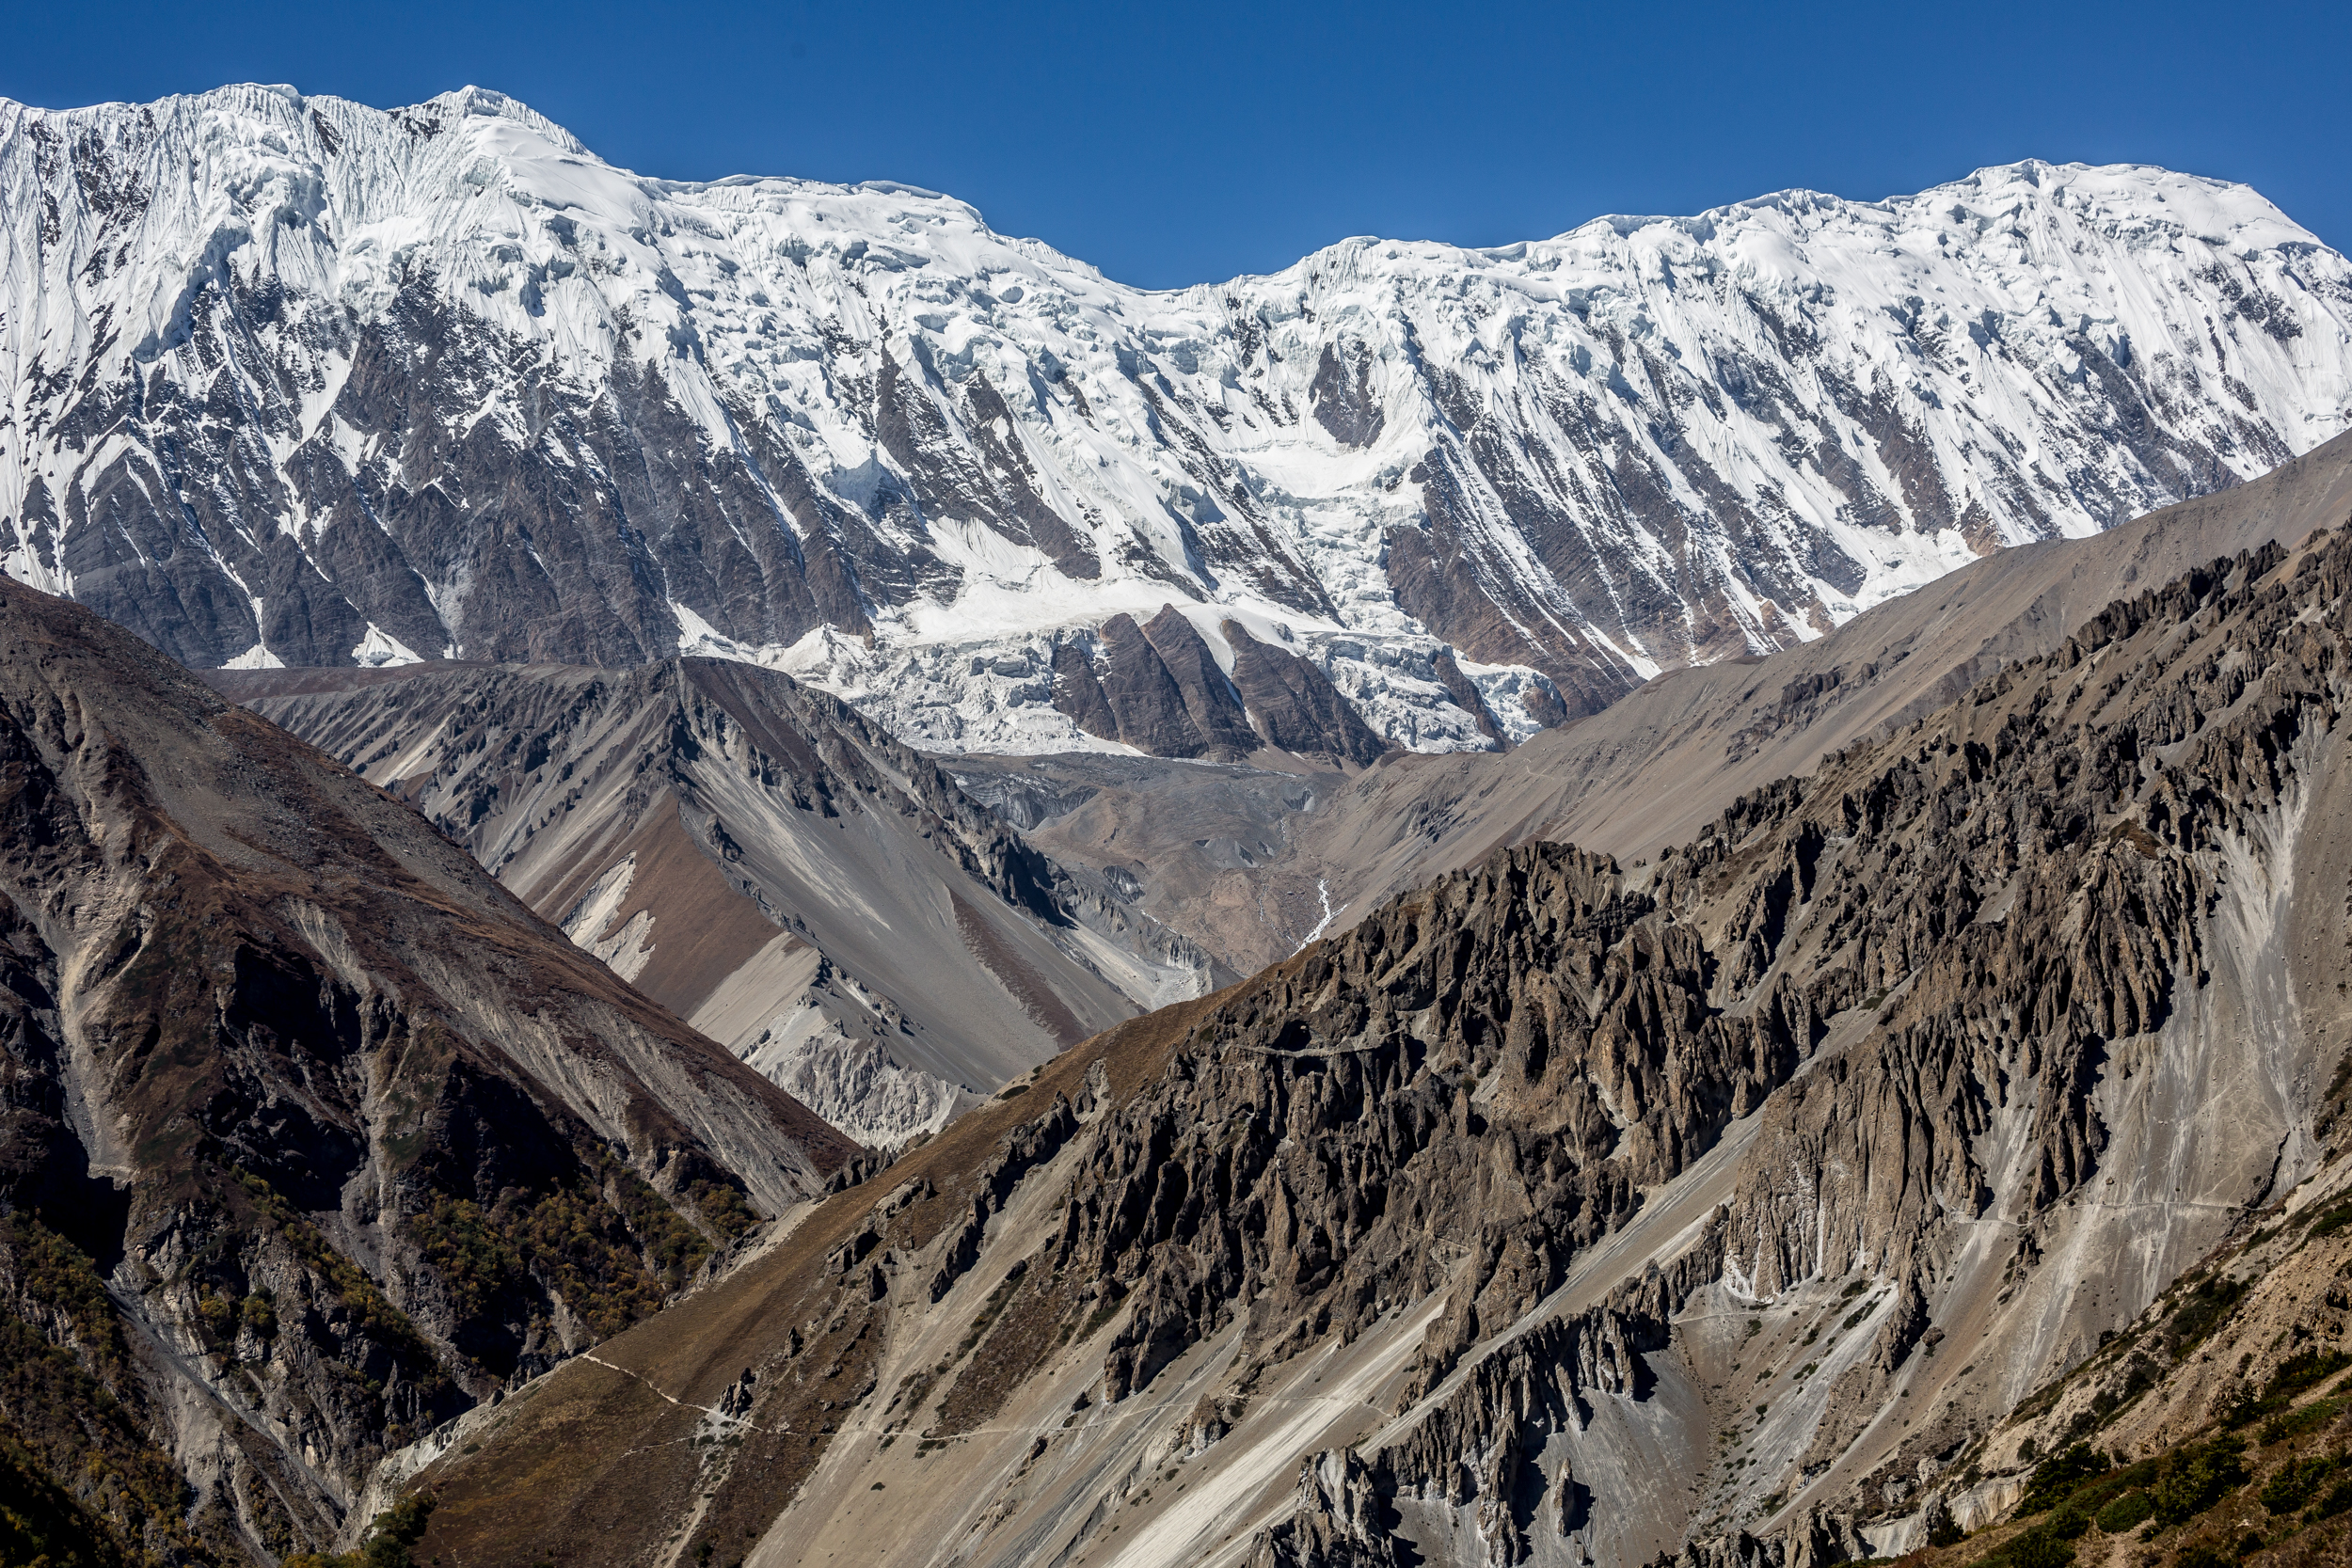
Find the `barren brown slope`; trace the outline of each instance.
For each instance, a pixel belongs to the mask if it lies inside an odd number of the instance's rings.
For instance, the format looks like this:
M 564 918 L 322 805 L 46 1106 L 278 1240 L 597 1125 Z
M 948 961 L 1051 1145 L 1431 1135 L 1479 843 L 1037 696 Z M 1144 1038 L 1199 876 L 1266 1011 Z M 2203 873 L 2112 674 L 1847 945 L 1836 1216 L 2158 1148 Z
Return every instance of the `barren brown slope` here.
M 429 1546 L 453 1562 L 503 1562 L 526 1542 L 581 1566 L 682 1559 L 681 1522 L 739 1555 L 838 1441 L 850 1412 L 874 1395 L 874 1370 L 888 1345 L 887 1302 L 866 1291 L 866 1276 L 948 1239 L 1059 1145 L 1046 1130 L 1132 1096 L 1155 1075 L 1214 997 L 1170 1006 L 1121 1025 L 1045 1064 L 1015 1089 L 961 1118 L 894 1164 L 883 1178 L 829 1197 L 748 1262 L 597 1350 L 594 1361 L 573 1362 L 446 1437 L 468 1443 L 421 1473 L 438 1499 Z M 735 1419 L 756 1399 L 756 1418 Z
M 577 950 L 416 814 L 261 718 L 231 705 L 126 632 L 65 601 L 0 582 L 0 1021 L 8 1306 L 28 1323 L 75 1325 L 58 1339 L 189 1479 L 196 1515 L 226 1553 L 263 1559 L 334 1540 L 384 1449 L 653 1310 L 715 1246 L 805 1199 L 855 1148 L 801 1105 Z M 1 1411 L 72 1486 L 120 1504 L 24 1373 L 18 1355 Z
M 2293 553 L 2271 546 L 2107 608 L 2050 656 L 2008 666 L 1915 725 L 1740 798 L 1692 842 L 1639 869 L 1562 845 L 1519 846 L 1404 898 L 1237 988 L 1111 1037 L 1138 1041 L 1137 1075 L 1040 1106 L 1035 1087 L 930 1165 L 885 1173 L 750 1293 L 681 1306 L 696 1358 L 673 1362 L 664 1321 L 641 1330 L 628 1367 L 691 1406 L 656 1414 L 664 1481 L 578 1528 L 532 1514 L 529 1540 L 592 1561 L 931 1564 L 1634 1563 L 1744 1528 L 1785 1565 L 1897 1548 L 1929 1527 L 1945 1475 L 2017 1402 L 2128 1321 L 2235 1222 L 2323 1162 L 2320 1101 L 2352 1020 L 2343 901 L 2352 866 L 2335 801 L 2352 720 L 2352 533 Z M 548 1436 L 597 1410 L 603 1368 L 565 1368 L 465 1433 L 434 1471 L 477 1560 L 526 1539 L 498 1524 L 516 1467 L 549 1464 Z
M 1204 990 L 1211 965 L 1103 883 L 1082 885 L 962 795 L 953 780 L 830 696 L 773 672 L 725 661 L 683 658 L 635 670 L 427 664 L 391 672 L 212 672 L 206 679 L 410 800 L 521 897 L 625 974 L 862 1140 L 894 1145 L 925 1131 L 1051 1053 L 1142 1008 Z

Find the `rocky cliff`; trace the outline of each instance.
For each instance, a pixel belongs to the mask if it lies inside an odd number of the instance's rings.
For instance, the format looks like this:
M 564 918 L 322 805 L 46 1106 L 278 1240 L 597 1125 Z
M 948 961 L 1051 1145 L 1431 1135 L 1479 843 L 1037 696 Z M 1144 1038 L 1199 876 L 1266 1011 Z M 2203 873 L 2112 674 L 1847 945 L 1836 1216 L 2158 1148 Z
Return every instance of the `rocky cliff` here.
M 856 1149 L 792 1099 L 625 984 L 531 912 L 419 816 L 85 610 L 10 582 L 0 584 L 0 1423 L 12 1463 L 46 1477 L 135 1560 L 269 1560 L 337 1539 L 384 1452 L 652 1313 L 715 1252 L 815 1195 Z
M 410 801 L 525 901 L 635 984 L 863 1142 L 893 1147 L 927 1131 L 1054 1053 L 1143 1008 L 1204 990 L 1219 976 L 1208 958 L 1138 911 L 1122 884 L 1065 872 L 961 793 L 952 779 L 829 695 L 773 672 L 723 661 L 686 659 L 625 670 L 425 664 L 375 670 L 215 672 L 212 683 Z
M 474 88 L 391 111 L 249 85 L 161 102 L 53 112 L 0 103 L 0 556 L 9 573 L 97 607 L 190 665 L 379 663 L 425 657 L 629 665 L 698 651 L 776 664 L 833 689 L 926 750 L 1056 751 L 1106 737 L 1193 755 L 1294 732 L 1336 693 L 1380 742 L 1428 751 L 1488 748 L 1602 705 L 1659 671 L 1793 645 L 2002 545 L 2078 534 L 2255 475 L 2352 424 L 2352 269 L 2251 190 L 2149 167 L 2016 164 L 1881 203 L 1789 191 L 1682 218 L 1600 217 L 1551 239 L 1486 250 L 1351 238 L 1275 275 L 1159 293 L 1125 288 L 1039 243 L 993 233 L 967 205 L 904 186 L 742 178 L 690 185 L 617 170 L 521 103 Z M 1207 675 L 1185 637 L 1128 637 L 1170 604 L 1216 668 Z M 1349 756 L 1366 742 L 1345 723 L 1311 729 Z
M 2034 1389 L 2090 1354 L 2232 1229 L 2322 1164 L 2322 1103 L 2348 1026 L 2343 743 L 2352 535 L 2225 558 L 2106 609 L 2052 651 L 2007 665 L 1913 724 L 1738 800 L 1691 840 L 1632 865 L 1557 844 L 1519 847 L 1398 900 L 1239 987 L 1133 1022 L 1062 1057 L 871 1182 L 828 1201 L 782 1246 L 611 1347 L 607 1364 L 552 1374 L 424 1473 L 442 1497 L 429 1545 L 474 1557 L 526 1539 L 590 1562 L 901 1560 L 1001 1562 L 1647 1562 L 1661 1554 L 1834 1561 L 1932 1532 L 1988 1433 Z M 632 1432 L 628 1455 L 560 1433 Z
M 1881 1544 L 1930 1568 L 2029 1561 L 2050 1563 L 2238 1562 L 2278 1568 L 2340 1560 L 2352 1533 L 2352 1477 L 2347 1477 L 2347 1369 L 2352 1369 L 2344 1279 L 2352 1267 L 2345 1164 L 2333 1149 L 2321 1167 L 2277 1202 L 2240 1212 L 2231 1235 L 2074 1371 L 2033 1391 L 2003 1424 L 1970 1448 L 1900 1526 L 1880 1532 Z M 1681 1554 L 1684 1563 L 1786 1564 L 1794 1541 L 1743 1534 L 1695 1543 Z M 2339 1069 L 2322 1098 L 2321 1128 L 2329 1130 L 2344 1113 L 2346 1075 Z

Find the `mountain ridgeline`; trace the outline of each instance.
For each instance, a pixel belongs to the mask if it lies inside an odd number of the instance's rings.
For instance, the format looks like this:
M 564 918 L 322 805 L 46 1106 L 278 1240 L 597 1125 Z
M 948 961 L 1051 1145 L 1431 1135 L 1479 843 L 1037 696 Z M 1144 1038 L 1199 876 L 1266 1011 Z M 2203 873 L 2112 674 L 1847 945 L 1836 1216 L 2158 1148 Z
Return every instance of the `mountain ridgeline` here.
M 1177 756 L 1300 746 L 1358 764 L 1381 749 L 1488 750 L 1605 705 L 1659 671 L 1790 646 L 2003 545 L 2076 535 L 2252 477 L 2352 426 L 2352 267 L 2249 189 L 2153 168 L 2020 163 L 1879 203 L 1788 191 L 1684 218 L 1601 217 L 1553 239 L 1487 250 L 1351 238 L 1274 275 L 1158 293 L 1128 288 L 931 192 L 749 177 L 685 184 L 616 170 L 527 106 L 476 88 L 392 111 L 250 85 L 183 98 L 55 112 L 0 102 L 0 560 L 11 575 L 93 606 L 191 666 L 373 664 L 434 657 L 624 666 L 697 653 L 755 659 L 825 685 L 925 750 L 1044 752 L 1110 741 Z M 1166 605 L 1189 626 L 1136 635 Z
M 2220 560 L 2092 616 L 2053 652 L 2010 665 L 1895 734 L 1737 800 L 1692 841 L 1631 866 L 1559 844 L 1519 847 L 1398 900 L 1237 988 L 1153 1013 L 1065 1053 L 866 1186 L 828 1199 L 776 1249 L 460 1429 L 468 1441 L 423 1473 L 440 1498 L 427 1547 L 483 1560 L 527 1541 L 584 1563 L 667 1560 L 708 1547 L 733 1561 L 1199 1562 L 1645 1562 L 1663 1553 L 1779 1564 L 1892 1553 L 1994 1517 L 2017 1494 L 2020 1455 L 1990 1439 L 2019 1401 L 2095 1349 L 2251 1213 L 2323 1167 L 2327 1097 L 2352 1009 L 2344 618 L 2352 533 Z M 637 1433 L 627 1459 L 564 1443 L 584 1423 Z

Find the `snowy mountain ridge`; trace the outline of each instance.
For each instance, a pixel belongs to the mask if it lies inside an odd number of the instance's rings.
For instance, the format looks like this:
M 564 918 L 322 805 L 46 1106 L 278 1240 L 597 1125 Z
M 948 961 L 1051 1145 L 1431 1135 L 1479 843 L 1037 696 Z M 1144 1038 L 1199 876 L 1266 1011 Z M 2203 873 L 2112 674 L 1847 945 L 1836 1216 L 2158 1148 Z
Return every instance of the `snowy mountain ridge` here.
M 849 697 L 913 744 L 944 751 L 1137 746 L 1134 706 L 1186 656 L 1143 624 L 1171 604 L 1238 691 L 1237 658 L 1329 682 L 1387 741 L 1422 751 L 1487 746 L 1602 705 L 1660 669 L 1790 644 L 2000 545 L 2074 534 L 2250 477 L 2352 425 L 2352 266 L 2247 187 L 2142 166 L 2014 165 L 1880 203 L 1788 191 L 1688 218 L 1599 218 L 1551 240 L 1486 250 L 1351 238 L 1274 275 L 1157 293 L 1125 287 L 1038 242 L 995 235 L 967 204 L 906 186 L 747 178 L 681 184 L 619 171 L 523 104 L 475 87 L 389 112 L 279 87 L 239 87 L 148 104 L 0 115 L 0 567 L 95 606 L 192 665 L 371 663 L 426 657 L 635 663 L 686 650 L 775 665 Z

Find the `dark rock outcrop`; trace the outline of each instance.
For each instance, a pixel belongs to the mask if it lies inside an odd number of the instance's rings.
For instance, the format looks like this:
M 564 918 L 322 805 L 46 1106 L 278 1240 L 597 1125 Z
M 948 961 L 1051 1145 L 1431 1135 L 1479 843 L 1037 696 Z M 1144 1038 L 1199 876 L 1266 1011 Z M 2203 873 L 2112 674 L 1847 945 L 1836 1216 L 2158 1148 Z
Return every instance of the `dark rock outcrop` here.
M 1500 749 L 1505 747 L 1505 736 L 1495 716 L 1449 649 L 1440 652 L 1433 662 L 1438 676 L 1456 704 L 1471 714 L 1482 733 Z M 1565 715 L 1554 703 L 1535 717 L 1548 728 L 1561 721 Z
M 1129 615 L 1112 617 L 1099 630 L 1104 660 L 1099 678 L 1104 694 L 1117 720 L 1117 738 L 1152 755 L 1191 758 L 1211 754 L 1214 741 L 1202 732 L 1185 689 L 1168 666 L 1157 645 Z M 1217 693 L 1196 678 L 1195 691 L 1204 712 L 1220 718 L 1210 705 Z M 1229 726 L 1219 723 L 1217 733 L 1224 734 Z M 1225 748 L 1228 761 L 1234 749 Z
M 1192 622 L 1171 606 L 1139 627 L 1129 615 L 1114 616 L 1094 634 L 1102 652 L 1098 664 L 1076 641 L 1059 643 L 1053 654 L 1053 705 L 1087 733 L 1134 746 L 1151 755 L 1225 762 L 1239 761 L 1264 746 L 1338 768 L 1365 768 L 1393 748 L 1368 726 L 1322 670 L 1305 656 L 1261 641 L 1230 618 L 1218 628 L 1234 662 L 1229 676 Z M 1475 700 L 1475 689 L 1450 662 L 1465 692 Z
M 1302 1464 L 1292 1517 L 1262 1533 L 1249 1560 L 1250 1568 L 1404 1568 L 1406 1560 L 1383 1517 L 1389 1512 L 1361 1459 L 1351 1449 L 1327 1450 Z
M 1107 740 L 1120 739 L 1120 721 L 1095 673 L 1093 663 L 1085 649 L 1073 642 L 1057 642 L 1052 657 L 1053 704 L 1085 733 Z
M 1327 342 L 1322 348 L 1308 397 L 1316 420 L 1343 447 L 1358 449 L 1370 448 L 1379 437 L 1386 420 L 1374 382 L 1371 353 L 1362 342 L 1350 342 L 1341 350 Z
M 1166 606 L 1140 629 L 1161 658 L 1182 697 L 1204 748 L 1200 754 L 1217 761 L 1237 760 L 1257 747 L 1257 740 L 1243 711 L 1243 703 L 1192 623 L 1171 606 Z
M 1339 766 L 1367 767 L 1391 748 L 1362 721 L 1320 669 L 1304 657 L 1256 640 L 1238 623 L 1228 619 L 1220 627 L 1234 657 L 1232 683 L 1246 706 L 1251 726 L 1267 746 Z M 1490 715 L 1484 722 L 1492 736 Z

